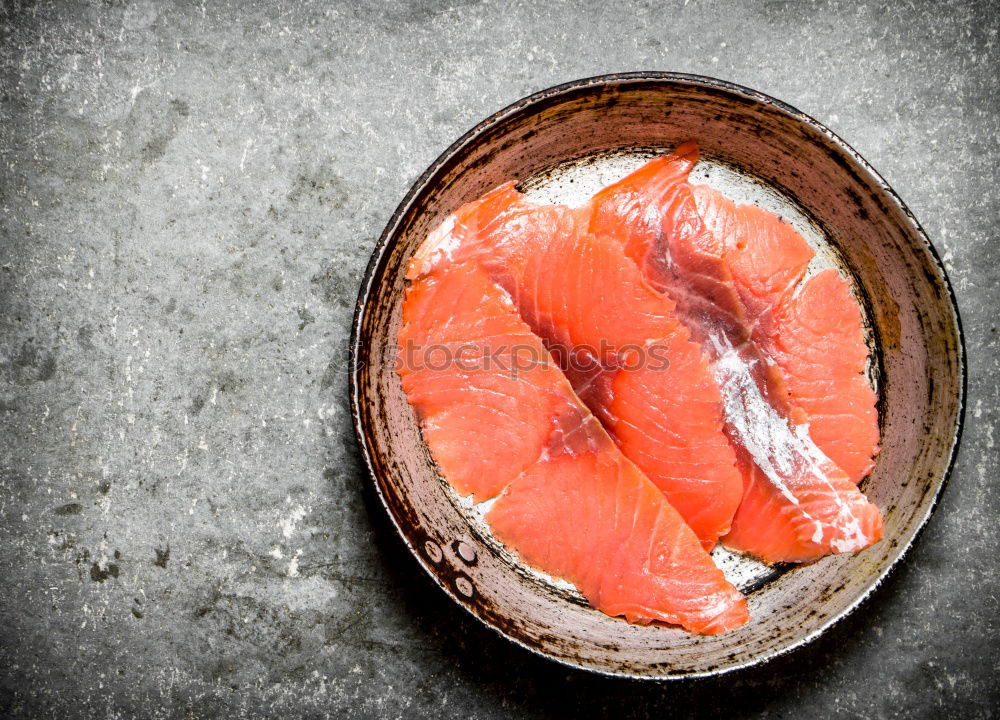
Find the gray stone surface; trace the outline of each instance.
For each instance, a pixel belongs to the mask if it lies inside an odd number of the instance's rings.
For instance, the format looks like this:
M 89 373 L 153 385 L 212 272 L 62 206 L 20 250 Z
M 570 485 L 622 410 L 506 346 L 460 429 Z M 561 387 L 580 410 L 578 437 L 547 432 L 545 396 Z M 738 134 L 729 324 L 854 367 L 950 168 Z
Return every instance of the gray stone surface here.
M 779 717 L 988 717 L 997 714 L 998 633 L 997 314 L 1000 309 L 998 15 L 995 3 L 707 2 L 332 3 L 310 0 L 292 3 L 140 2 L 4 4 L 0 23 L 0 712 L 20 716 L 576 717 L 589 711 L 623 717 L 764 714 Z M 969 413 L 959 464 L 936 514 L 910 558 L 861 610 L 813 645 L 762 668 L 709 681 L 646 686 L 577 673 L 526 654 L 480 627 L 433 587 L 395 538 L 369 488 L 352 436 L 342 364 L 356 288 L 375 239 L 407 187 L 444 147 L 479 119 L 529 92 L 576 77 L 632 69 L 666 69 L 715 75 L 771 93 L 828 123 L 883 172 L 921 220 L 945 259 L 961 303 L 970 352 Z

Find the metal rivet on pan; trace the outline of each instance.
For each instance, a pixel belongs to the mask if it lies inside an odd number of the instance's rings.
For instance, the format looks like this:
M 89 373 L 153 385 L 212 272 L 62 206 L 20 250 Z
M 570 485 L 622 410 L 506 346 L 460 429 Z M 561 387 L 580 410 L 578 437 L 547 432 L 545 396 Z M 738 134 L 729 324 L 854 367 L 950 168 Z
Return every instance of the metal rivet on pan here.
M 425 552 L 430 560 L 434 563 L 439 563 L 443 557 L 443 553 L 439 545 L 431 540 L 427 540 L 424 546 Z
M 474 588 L 471 581 L 466 577 L 461 575 L 455 578 L 455 586 L 459 593 L 468 598 L 472 597 L 474 593 Z
M 477 556 L 475 549 L 469 544 L 462 540 L 454 541 L 453 547 L 457 556 L 465 563 L 468 565 L 476 564 Z

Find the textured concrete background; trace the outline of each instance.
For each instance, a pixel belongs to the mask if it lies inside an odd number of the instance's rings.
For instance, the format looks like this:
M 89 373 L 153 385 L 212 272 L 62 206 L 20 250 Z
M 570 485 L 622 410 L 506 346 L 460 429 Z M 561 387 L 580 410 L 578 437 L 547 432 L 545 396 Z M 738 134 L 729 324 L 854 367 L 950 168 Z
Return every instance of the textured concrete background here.
M 781 717 L 985 717 L 997 713 L 998 633 L 997 318 L 1000 307 L 998 17 L 996 3 L 712 2 L 331 3 L 312 0 L 292 3 L 48 3 L 0 10 L 0 710 L 3 714 L 58 717 L 179 716 L 503 717 L 578 716 L 592 710 L 620 717 L 766 714 Z M 577 673 L 526 654 L 476 624 L 431 585 L 394 536 L 371 493 L 352 438 L 342 363 L 358 281 L 378 234 L 408 186 L 445 146 L 482 117 L 532 91 L 577 77 L 635 69 L 665 69 L 715 75 L 773 94 L 829 124 L 883 172 L 924 224 L 945 259 L 963 310 L 970 360 L 970 400 L 965 441 L 955 475 L 926 533 L 903 566 L 858 613 L 808 648 L 755 670 L 710 681 L 646 686 Z

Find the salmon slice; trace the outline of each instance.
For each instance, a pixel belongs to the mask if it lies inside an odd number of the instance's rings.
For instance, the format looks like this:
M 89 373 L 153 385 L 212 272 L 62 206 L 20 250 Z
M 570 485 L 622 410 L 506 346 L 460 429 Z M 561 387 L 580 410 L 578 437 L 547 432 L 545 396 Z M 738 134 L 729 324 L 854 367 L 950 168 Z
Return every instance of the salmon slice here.
M 744 495 L 733 519 L 731 532 L 722 539 L 727 547 L 756 556 L 767 562 L 808 562 L 830 554 L 859 551 L 879 541 L 883 530 L 881 514 L 842 470 L 819 450 L 810 437 L 807 425 L 790 423 L 788 417 L 764 401 L 743 355 L 733 348 L 723 348 L 713 366 L 723 394 L 729 433 L 739 442 L 738 457 L 744 480 Z
M 537 339 L 517 317 L 509 298 L 484 283 L 480 275 L 467 268 L 462 272 L 429 276 L 409 287 L 404 305 L 397 366 L 408 400 L 417 410 L 425 440 L 432 449 L 436 463 L 459 493 L 472 495 L 477 502 L 494 497 L 524 470 L 538 460 L 552 432 L 552 416 L 567 403 L 568 388 L 555 364 L 540 362 L 518 374 L 510 367 L 511 348 L 537 349 Z M 486 297 L 495 306 L 476 313 L 470 312 Z M 537 359 L 548 359 L 543 349 Z M 461 283 L 463 274 L 470 282 Z
M 689 142 L 682 145 L 671 155 L 655 159 L 635 173 L 601 191 L 591 201 L 590 231 L 614 239 L 641 270 L 646 281 L 675 301 L 678 315 L 695 340 L 706 348 L 710 357 L 714 357 L 714 339 L 721 336 L 740 353 L 751 372 L 763 398 L 786 414 L 794 412 L 788 404 L 783 376 L 768 363 L 760 346 L 749 342 L 751 335 L 750 322 L 732 270 L 725 257 L 725 245 L 704 223 L 697 212 L 692 190 L 686 179 L 698 156 L 696 144 Z M 659 168 L 657 176 L 650 177 L 650 168 Z
M 880 436 L 876 404 L 877 397 L 867 376 L 868 354 L 860 309 L 847 281 L 835 269 L 827 269 L 809 278 L 794 296 L 781 304 L 775 319 L 775 331 L 770 345 L 771 354 L 783 372 L 792 402 L 803 409 L 809 418 L 809 434 L 819 448 L 857 484 L 874 468 L 874 457 L 879 449 Z
M 591 200 L 589 228 L 592 233 L 613 239 L 639 267 L 647 281 L 674 300 L 685 323 L 700 343 L 708 339 L 703 330 L 710 326 L 723 332 L 738 346 L 749 338 L 746 313 L 735 287 L 730 269 L 722 260 L 723 244 L 707 229 L 695 211 L 693 196 L 686 179 L 698 156 L 697 144 L 689 142 L 681 145 L 673 154 L 655 159 L 639 170 L 596 194 Z
M 733 522 L 732 531 L 722 540 L 728 547 L 754 555 L 768 563 L 787 562 L 809 562 L 832 553 L 853 552 L 877 542 L 881 537 L 883 528 L 881 516 L 877 507 L 866 500 L 842 471 L 827 460 L 817 458 L 817 469 L 790 476 L 805 481 L 776 489 L 773 480 L 752 461 L 740 464 L 745 471 L 744 496 Z
M 801 281 L 814 254 L 805 239 L 787 223 L 769 212 L 753 206 L 738 205 L 708 186 L 695 186 L 694 191 L 698 211 L 714 234 L 726 242 L 726 258 L 754 329 L 753 339 L 773 360 L 787 388 L 790 402 L 808 417 L 810 435 L 818 447 L 857 483 L 873 469 L 880 442 L 875 393 L 866 374 L 869 354 L 860 309 L 847 280 L 832 268 Z
M 433 230 L 418 248 L 407 267 L 407 278 L 412 280 L 431 272 L 437 267 L 445 265 L 456 260 L 455 255 L 459 249 L 466 260 L 475 259 L 475 253 L 470 249 L 487 250 L 477 241 L 479 237 L 497 229 L 511 214 L 522 210 L 523 195 L 516 190 L 511 181 L 494 189 L 477 199 L 465 204 L 449 215 Z
M 556 457 L 532 467 L 514 481 L 486 515 L 495 534 L 529 563 L 572 580 L 593 605 L 611 616 L 623 616 L 631 623 L 647 623 L 653 620 L 680 625 L 698 634 L 716 634 L 744 625 L 748 618 L 745 600 L 722 576 L 692 532 L 659 491 L 634 465 L 615 452 Z
M 518 197 L 510 186 L 503 186 L 444 222 L 445 233 L 433 232 L 413 263 L 417 273 L 458 261 L 479 261 L 510 294 L 522 317 L 553 353 L 581 400 L 599 418 L 624 453 L 659 487 L 708 549 L 727 531 L 742 494 L 742 481 L 735 464 L 735 455 L 722 431 L 722 415 L 719 392 L 700 347 L 691 340 L 689 330 L 677 319 L 675 303 L 652 287 L 612 239 L 587 232 L 589 214 L 560 206 L 537 206 Z
M 521 318 L 509 294 L 477 263 L 446 263 L 426 275 L 416 268 L 428 257 L 422 254 L 411 267 L 415 278 L 405 295 L 397 372 L 421 425 L 422 434 L 442 474 L 461 495 L 472 494 L 477 502 L 497 497 L 486 518 L 496 536 L 530 565 L 573 583 L 597 610 L 638 623 L 656 621 L 677 624 L 694 633 L 715 634 L 741 626 L 749 619 L 745 600 L 713 564 L 693 532 L 656 486 L 622 454 L 602 426 L 578 398 L 542 342 Z
M 747 316 L 755 331 L 755 340 L 765 344 L 774 333 L 773 316 L 776 309 L 788 298 L 804 276 L 815 253 L 802 236 L 790 225 L 771 213 L 752 205 L 738 205 L 713 188 L 703 185 L 691 186 L 698 214 L 708 229 L 724 248 L 725 261 L 732 274 L 735 288 L 746 310 Z
M 695 195 L 685 177 L 697 157 L 697 149 L 685 143 L 674 156 L 659 159 L 593 197 L 590 231 L 613 238 L 641 270 L 649 283 L 675 300 L 679 317 L 712 359 L 712 371 L 721 390 L 725 412 L 725 428 L 744 476 L 744 496 L 724 542 L 732 548 L 756 555 L 769 562 L 811 560 L 830 553 L 860 550 L 882 537 L 879 511 L 866 500 L 843 471 L 820 452 L 806 431 L 804 411 L 791 403 L 784 376 L 765 353 L 765 344 L 751 340 L 764 332 L 752 323 L 765 315 L 750 315 L 735 276 L 744 266 L 732 267 L 727 256 L 727 243 L 748 244 L 753 240 L 735 233 L 725 237 L 710 230 L 699 213 Z M 650 165 L 659 170 L 657 176 L 650 176 Z

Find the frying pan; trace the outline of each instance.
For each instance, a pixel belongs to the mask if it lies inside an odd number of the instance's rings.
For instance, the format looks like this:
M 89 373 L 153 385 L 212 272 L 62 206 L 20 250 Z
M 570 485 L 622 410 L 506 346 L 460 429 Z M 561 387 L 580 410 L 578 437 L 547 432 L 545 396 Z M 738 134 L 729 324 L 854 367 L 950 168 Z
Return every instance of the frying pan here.
M 948 476 L 961 432 L 965 378 L 964 349 L 956 304 L 943 267 L 922 228 L 890 187 L 864 159 L 818 121 L 764 94 L 712 78 L 669 73 L 645 72 L 596 77 L 556 86 L 525 98 L 484 120 L 449 147 L 414 184 L 393 215 L 374 250 L 359 292 L 351 342 L 350 377 L 351 403 L 357 437 L 380 498 L 407 547 L 445 593 L 489 627 L 531 651 L 572 666 L 611 675 L 657 679 L 712 675 L 756 664 L 807 643 L 858 606 L 892 570 L 928 520 Z M 437 472 L 393 368 L 407 262 L 428 232 L 453 210 L 509 179 L 530 194 L 569 200 L 616 178 L 648 157 L 692 138 L 700 142 L 703 160 L 697 169 L 706 179 L 788 216 L 820 251 L 820 262 L 834 263 L 850 275 L 865 312 L 873 352 L 872 375 L 878 389 L 882 447 L 875 469 L 861 487 L 884 514 L 884 540 L 861 553 L 828 557 L 805 566 L 772 568 L 719 550 L 717 559 L 729 577 L 747 594 L 752 619 L 745 627 L 719 636 L 698 637 L 672 627 L 631 625 L 590 608 L 573 588 L 523 566 L 493 538 L 474 507 L 456 496 Z

